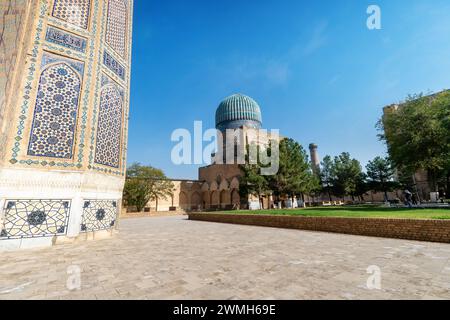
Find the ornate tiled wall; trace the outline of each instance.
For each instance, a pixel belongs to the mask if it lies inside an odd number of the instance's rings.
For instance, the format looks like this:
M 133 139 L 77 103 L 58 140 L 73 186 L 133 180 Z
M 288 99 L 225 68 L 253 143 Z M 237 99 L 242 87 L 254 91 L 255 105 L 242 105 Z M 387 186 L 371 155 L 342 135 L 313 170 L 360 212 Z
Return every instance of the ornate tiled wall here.
M 5 206 L 4 211 L 5 213 L 4 222 L 0 229 L 0 239 L 34 238 L 39 237 L 47 237 L 57 235 L 65 235 L 67 230 L 68 220 L 70 209 L 70 201 L 66 200 L 7 200 Z
M 112 49 L 116 52 L 124 59 L 126 55 L 127 29 L 127 19 L 128 5 L 126 0 L 108 0 L 107 26 L 106 33 L 106 42 L 110 45 Z
M 122 131 L 123 105 L 123 90 L 116 84 L 106 76 L 102 76 L 105 78 L 103 84 L 101 92 L 98 122 L 97 129 L 97 134 L 95 154 L 95 163 L 115 168 L 120 168 L 120 150 Z
M 0 175 L 0 189 L 8 191 L 12 196 L 0 194 L 0 203 L 6 203 L 0 214 L 1 239 L 66 234 L 68 222 L 74 214 L 83 219 L 86 230 L 96 230 L 114 227 L 118 201 L 103 200 L 89 201 L 93 205 L 83 208 L 72 199 L 87 198 L 105 199 L 119 197 L 125 176 L 129 104 L 133 0 L 33 0 L 33 9 L 26 23 L 30 40 L 25 44 L 26 58 L 19 62 L 23 71 L 14 88 L 10 88 L 16 99 L 6 106 L 11 114 L 7 120 L 12 126 L 7 135 L 1 136 L 5 141 L 4 153 L 6 157 L 0 169 L 31 169 L 32 174 L 53 172 L 62 173 L 60 178 L 55 175 L 55 181 L 42 180 L 43 189 L 38 185 L 27 185 L 27 181 L 12 182 Z M 79 191 L 72 198 L 63 196 L 54 198 L 54 194 L 66 192 L 63 174 L 74 173 L 91 176 L 74 181 Z M 7 189 L 9 185 L 20 185 L 28 200 L 7 200 L 21 198 L 14 196 L 14 188 Z M 22 15 L 18 14 L 14 23 L 16 39 L 20 38 L 19 29 Z M 5 52 L 14 55 L 17 42 L 9 41 Z M 27 3 L 31 0 L 11 0 L 8 5 Z M 13 12 L 14 8 L 5 9 L 3 1 L 0 5 L 0 12 Z M 5 70 L 9 65 L 4 56 L 0 64 Z M 91 177 L 105 176 L 104 186 L 96 179 Z M 6 47 L 0 40 L 0 50 Z M 97 220 L 93 219 L 92 210 L 97 210 L 94 215 Z M 112 181 L 115 185 L 107 184 Z
M 47 30 L 46 41 L 77 51 L 84 53 L 86 52 L 87 41 L 86 39 L 57 28 L 49 27 Z
M 82 223 L 80 227 L 81 232 L 89 232 L 110 229 L 115 226 L 116 221 L 118 214 L 118 202 L 115 200 L 88 200 L 84 202 L 83 212 Z
M 91 4 L 91 0 L 55 0 L 54 2 L 52 15 L 57 18 L 84 29 L 88 28 Z
M 131 28 L 132 2 L 128 0 L 39 0 L 39 12 L 37 12 L 30 60 L 23 83 L 21 98 L 17 105 L 18 110 L 16 135 L 11 141 L 11 151 L 10 164 L 34 168 L 62 168 L 78 170 L 90 170 L 111 175 L 124 176 L 126 161 L 126 148 L 130 74 Z M 104 79 L 108 79 L 107 86 Z
M 82 76 L 84 67 L 83 63 L 50 55 L 45 53 L 42 60 L 42 70 L 40 78 L 38 92 L 34 110 L 34 117 L 30 137 L 30 142 L 28 148 L 28 155 L 33 156 L 41 156 L 45 157 L 69 159 L 73 158 L 73 147 L 75 136 L 75 130 L 79 107 L 79 99 L 82 82 Z

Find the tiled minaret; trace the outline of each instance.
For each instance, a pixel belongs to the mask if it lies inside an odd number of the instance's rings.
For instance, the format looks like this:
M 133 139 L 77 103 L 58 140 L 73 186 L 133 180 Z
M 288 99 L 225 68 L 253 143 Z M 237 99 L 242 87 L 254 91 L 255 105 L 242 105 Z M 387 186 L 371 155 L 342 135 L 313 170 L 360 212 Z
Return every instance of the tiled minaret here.
M 9 0 L 0 2 L 0 17 L 4 25 L 0 30 L 0 250 L 45 246 L 64 241 L 87 238 L 97 238 L 109 235 L 117 225 L 125 177 L 126 161 L 132 31 L 133 0 Z

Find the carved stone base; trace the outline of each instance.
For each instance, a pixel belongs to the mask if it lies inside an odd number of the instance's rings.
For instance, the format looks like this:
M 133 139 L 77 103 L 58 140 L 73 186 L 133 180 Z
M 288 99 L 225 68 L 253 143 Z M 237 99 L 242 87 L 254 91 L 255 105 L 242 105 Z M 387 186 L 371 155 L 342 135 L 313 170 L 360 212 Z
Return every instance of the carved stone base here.
M 11 250 L 50 246 L 56 243 L 64 243 L 85 240 L 95 240 L 110 237 L 116 226 L 122 198 L 123 179 L 94 173 L 86 173 L 25 170 L 21 169 L 0 169 L 0 250 Z

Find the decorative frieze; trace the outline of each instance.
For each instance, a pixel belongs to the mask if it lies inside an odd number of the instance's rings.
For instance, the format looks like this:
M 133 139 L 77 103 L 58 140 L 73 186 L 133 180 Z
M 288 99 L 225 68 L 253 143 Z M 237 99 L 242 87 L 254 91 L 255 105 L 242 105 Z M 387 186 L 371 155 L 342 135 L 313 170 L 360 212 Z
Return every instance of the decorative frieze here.
M 123 80 L 125 80 L 125 68 L 111 55 L 106 51 L 104 51 L 103 60 L 103 64 L 110 70 L 118 76 Z
M 74 35 L 59 29 L 51 27 L 49 27 L 46 34 L 46 40 L 52 43 L 80 52 L 84 53 L 86 52 L 87 40 L 83 38 Z

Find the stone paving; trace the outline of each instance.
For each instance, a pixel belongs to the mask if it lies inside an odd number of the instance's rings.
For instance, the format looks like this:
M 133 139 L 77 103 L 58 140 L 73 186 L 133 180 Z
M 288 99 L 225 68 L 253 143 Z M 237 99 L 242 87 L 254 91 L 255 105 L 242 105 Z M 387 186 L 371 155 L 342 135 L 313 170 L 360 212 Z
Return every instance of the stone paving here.
M 126 219 L 121 222 L 120 233 L 111 239 L 60 246 L 39 250 L 1 253 L 0 274 L 0 299 L 433 299 L 437 298 L 450 299 L 450 245 L 291 230 L 188 221 L 185 216 Z M 374 265 L 381 269 L 381 290 L 369 290 L 366 285 L 368 277 L 367 268 Z M 81 270 L 81 290 L 67 290 L 67 282 L 73 279 L 70 273 L 73 268 Z

